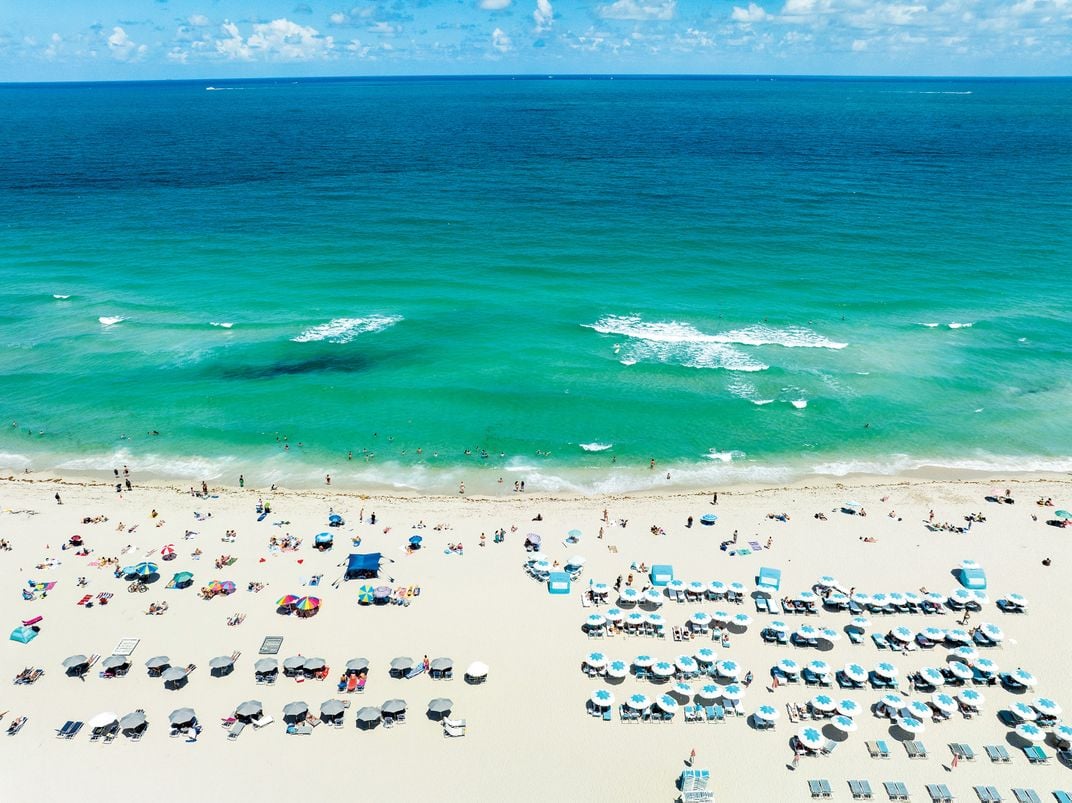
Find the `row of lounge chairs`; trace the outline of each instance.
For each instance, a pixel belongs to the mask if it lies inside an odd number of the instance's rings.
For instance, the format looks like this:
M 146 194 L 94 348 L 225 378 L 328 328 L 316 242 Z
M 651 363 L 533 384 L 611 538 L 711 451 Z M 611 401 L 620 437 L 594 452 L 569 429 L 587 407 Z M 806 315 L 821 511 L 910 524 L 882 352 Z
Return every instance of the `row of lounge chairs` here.
M 953 803 L 956 797 L 946 784 L 926 784 L 926 790 L 932 803 Z M 873 792 L 869 780 L 849 780 L 848 784 L 853 800 L 873 800 Z M 830 781 L 823 779 L 816 779 L 807 781 L 811 797 L 815 799 L 830 799 L 833 793 Z M 1000 803 L 1005 800 L 998 789 L 993 786 L 976 785 L 973 789 L 981 803 Z M 885 781 L 883 785 L 889 800 L 910 800 L 910 795 L 907 787 L 903 782 L 893 781 Z M 1041 803 L 1041 799 L 1035 789 L 1016 787 L 1011 790 L 1016 803 Z M 1072 803 L 1072 794 L 1056 789 L 1052 794 L 1058 803 Z
M 992 763 L 1011 763 L 1012 759 L 1005 745 L 989 745 L 984 747 L 984 751 Z M 959 761 L 975 761 L 976 755 L 972 747 L 963 743 L 949 743 L 951 754 Z M 1022 749 L 1030 764 L 1047 764 L 1050 757 L 1041 746 L 1032 745 Z M 888 744 L 884 740 L 866 741 L 865 745 L 872 758 L 886 759 L 890 756 Z M 928 754 L 925 745 L 920 741 L 915 740 L 903 742 L 909 758 L 927 758 Z M 1072 751 L 1067 756 L 1068 761 L 1072 764 Z

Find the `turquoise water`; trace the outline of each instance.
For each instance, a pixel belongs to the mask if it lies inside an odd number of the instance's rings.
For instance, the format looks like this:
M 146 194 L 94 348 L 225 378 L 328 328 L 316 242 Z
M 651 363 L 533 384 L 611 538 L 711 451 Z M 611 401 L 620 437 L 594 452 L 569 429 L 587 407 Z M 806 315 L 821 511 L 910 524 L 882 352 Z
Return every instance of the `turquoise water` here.
M 481 489 L 525 478 L 530 489 L 610 490 L 671 484 L 694 485 L 856 470 L 895 471 L 922 465 L 1072 469 L 1072 343 L 1068 285 L 1072 236 L 1072 81 L 693 80 L 505 80 L 236 81 L 172 83 L 0 87 L 0 417 L 0 466 L 109 471 L 124 462 L 143 474 L 316 485 L 330 471 L 335 485 Z

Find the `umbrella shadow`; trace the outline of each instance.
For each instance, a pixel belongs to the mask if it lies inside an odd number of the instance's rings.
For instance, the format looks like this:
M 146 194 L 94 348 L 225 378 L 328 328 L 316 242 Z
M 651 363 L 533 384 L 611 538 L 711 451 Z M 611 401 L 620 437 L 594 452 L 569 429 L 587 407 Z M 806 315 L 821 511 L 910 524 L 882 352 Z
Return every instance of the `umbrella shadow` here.
M 888 732 L 889 736 L 895 740 L 902 742 L 915 740 L 915 735 L 899 726 L 898 724 L 894 723 L 889 727 Z
M 833 642 L 821 638 L 816 640 L 816 646 L 813 648 L 820 652 L 831 652 L 834 648 Z
M 821 731 L 826 738 L 836 742 L 844 742 L 848 740 L 849 735 L 837 728 L 831 724 L 825 724 Z

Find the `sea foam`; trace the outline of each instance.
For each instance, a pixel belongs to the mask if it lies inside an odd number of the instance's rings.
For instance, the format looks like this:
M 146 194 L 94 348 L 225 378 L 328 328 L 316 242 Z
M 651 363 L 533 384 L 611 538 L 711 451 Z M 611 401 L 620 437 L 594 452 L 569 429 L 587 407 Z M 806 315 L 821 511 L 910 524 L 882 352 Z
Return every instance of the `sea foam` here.
M 599 333 L 621 335 L 631 339 L 621 349 L 621 364 L 631 365 L 640 362 L 652 362 L 698 368 L 753 372 L 766 370 L 769 366 L 754 359 L 722 338 L 702 332 L 690 324 L 676 321 L 654 322 L 643 321 L 639 316 L 625 316 L 612 315 L 605 316 L 595 323 L 582 325 Z
M 605 444 L 597 442 L 590 443 L 583 443 L 579 444 L 581 449 L 587 452 L 601 452 L 613 448 L 613 444 Z
M 68 294 L 52 294 L 52 297 L 57 300 L 66 300 L 72 297 Z
M 228 329 L 232 328 L 234 324 L 231 322 L 210 322 L 210 326 Z
M 960 322 L 952 322 L 948 324 L 948 329 L 972 328 L 974 324 L 971 322 L 962 323 Z
M 361 334 L 380 332 L 403 320 L 402 316 L 382 315 L 373 315 L 368 317 L 348 318 L 336 318 L 326 323 L 311 327 L 291 340 L 298 343 L 324 341 L 332 343 L 344 344 L 350 342 Z
M 104 326 L 112 326 L 126 320 L 126 318 L 122 316 L 102 316 L 98 318 L 99 323 Z

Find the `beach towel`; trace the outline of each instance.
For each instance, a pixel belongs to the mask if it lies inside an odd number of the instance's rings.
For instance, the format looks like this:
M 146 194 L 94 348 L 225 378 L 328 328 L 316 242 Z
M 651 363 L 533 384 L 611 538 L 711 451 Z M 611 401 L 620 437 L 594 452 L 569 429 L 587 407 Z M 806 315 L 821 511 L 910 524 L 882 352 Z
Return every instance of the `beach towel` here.
M 258 516 L 257 521 L 259 522 L 263 521 L 266 518 L 267 514 L 263 512 Z
M 92 595 L 86 594 L 82 599 L 77 602 L 77 605 L 84 606 L 91 598 L 92 600 Z
M 763 549 L 762 545 L 758 542 L 754 541 L 749 541 L 749 545 L 752 551 L 759 551 Z

